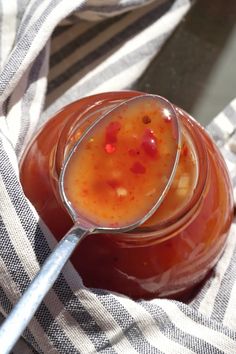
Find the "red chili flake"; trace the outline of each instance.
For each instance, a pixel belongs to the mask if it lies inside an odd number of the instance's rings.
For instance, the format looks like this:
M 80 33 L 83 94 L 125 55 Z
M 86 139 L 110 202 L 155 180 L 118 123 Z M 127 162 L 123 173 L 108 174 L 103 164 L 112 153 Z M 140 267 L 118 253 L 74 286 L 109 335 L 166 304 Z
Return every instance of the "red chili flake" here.
M 164 120 L 166 123 L 170 123 L 172 119 L 172 117 L 170 116 L 166 116 L 165 115 Z
M 110 154 L 115 152 L 116 150 L 116 146 L 112 144 L 109 144 L 109 143 L 105 145 L 105 151 Z
M 142 147 L 146 153 L 147 154 L 151 157 L 154 158 L 157 156 L 157 141 L 155 136 L 152 130 L 147 128 L 144 133 L 143 137 L 142 138 L 142 144 L 141 142 Z
M 87 149 L 85 150 L 90 150 L 91 147 L 90 143 L 87 143 L 85 147 Z
M 115 223 L 110 223 L 110 227 L 112 228 L 116 228 L 120 227 L 119 223 L 117 222 L 113 222 Z
M 188 148 L 184 143 L 182 149 L 181 154 L 186 157 L 188 154 Z
M 116 180 L 112 179 L 111 180 L 107 180 L 107 184 L 111 187 L 115 189 L 116 188 L 118 187 L 120 183 Z
M 83 188 L 85 189 L 82 189 L 82 193 L 83 195 L 87 195 L 89 193 L 87 188 Z
M 143 123 L 145 124 L 149 124 L 151 122 L 151 118 L 147 115 L 144 115 L 142 118 Z
M 116 121 L 109 123 L 110 124 L 106 127 L 105 138 L 105 144 L 113 144 L 117 142 L 117 135 L 118 133 L 121 128 L 121 123 L 117 121 Z
M 146 171 L 145 165 L 144 167 L 140 162 L 135 162 L 130 169 L 131 171 L 132 172 L 136 174 L 144 174 Z
M 139 149 L 136 149 L 132 148 L 128 150 L 129 155 L 133 157 L 135 157 L 139 155 L 140 155 L 140 153 Z

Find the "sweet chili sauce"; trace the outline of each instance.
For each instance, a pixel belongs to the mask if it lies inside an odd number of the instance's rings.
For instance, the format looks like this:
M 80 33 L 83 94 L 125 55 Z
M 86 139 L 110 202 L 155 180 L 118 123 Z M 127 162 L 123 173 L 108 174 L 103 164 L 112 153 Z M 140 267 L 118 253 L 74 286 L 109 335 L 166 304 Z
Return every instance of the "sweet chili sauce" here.
M 106 289 L 125 294 L 134 298 L 152 298 L 158 296 L 175 296 L 186 291 L 190 292 L 208 273 L 216 263 L 223 251 L 233 216 L 233 202 L 231 185 L 226 167 L 222 157 L 217 148 L 203 128 L 185 112 L 176 108 L 182 127 L 182 144 L 179 162 L 173 182 L 163 202 L 151 219 L 130 233 L 116 235 L 102 234 L 89 236 L 83 240 L 73 255 L 71 261 L 81 276 L 86 286 Z M 62 165 L 71 148 L 82 132 L 98 117 L 124 100 L 143 94 L 136 92 L 115 92 L 96 95 L 79 100 L 66 107 L 45 124 L 26 150 L 21 162 L 21 181 L 25 194 L 35 206 L 40 216 L 59 240 L 73 224 L 61 201 L 58 190 L 58 181 Z M 135 179 L 144 169 L 135 161 L 133 165 L 129 164 L 129 172 Z M 113 141 L 106 141 L 103 154 L 114 154 Z M 115 189 L 124 186 L 113 182 L 107 188 Z M 115 125 L 107 129 L 117 133 L 119 127 Z M 151 154 L 158 156 L 158 144 Z M 158 142 L 157 132 L 150 139 Z M 145 118 L 147 129 L 149 118 Z M 135 149 L 129 153 L 135 156 Z M 144 160 L 137 160 L 142 166 Z M 146 131 L 147 136 L 150 137 L 150 131 Z M 123 189 L 117 191 L 124 195 Z M 142 145 L 142 154 L 146 154 Z M 134 156 L 129 156 L 130 162 Z M 146 158 L 152 161 L 152 156 Z M 123 177 L 120 182 L 126 181 Z
M 99 225 L 105 227 L 119 227 L 133 224 L 143 218 L 158 201 L 166 187 L 169 179 L 174 169 L 177 153 L 180 147 L 177 137 L 177 120 L 173 123 L 175 116 L 171 118 L 171 112 L 152 96 L 147 96 L 141 99 L 130 100 L 110 112 L 92 126 L 75 147 L 66 166 L 63 183 L 65 194 L 73 208 L 77 213 L 78 218 L 82 217 L 93 222 L 93 225 Z M 186 182 L 189 175 L 184 175 L 178 183 L 178 191 L 176 195 L 188 187 Z M 183 155 L 183 159 L 188 158 Z

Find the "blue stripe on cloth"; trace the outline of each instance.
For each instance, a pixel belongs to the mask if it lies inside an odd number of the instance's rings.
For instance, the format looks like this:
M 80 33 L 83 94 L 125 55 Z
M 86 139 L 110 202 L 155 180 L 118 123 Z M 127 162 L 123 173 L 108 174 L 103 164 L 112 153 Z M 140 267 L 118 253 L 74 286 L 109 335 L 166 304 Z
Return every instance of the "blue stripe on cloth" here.
M 133 51 L 123 56 L 118 60 L 114 62 L 107 67 L 103 70 L 98 73 L 93 75 L 76 88 L 75 97 L 71 94 L 71 99 L 72 101 L 79 98 L 87 95 L 90 91 L 109 80 L 109 79 L 114 78 L 123 71 L 124 71 L 133 67 L 143 59 L 147 57 L 151 57 L 163 43 L 170 33 L 168 31 L 160 36 L 150 41 L 148 41 L 143 45 L 139 47 Z M 129 85 L 121 88 L 124 89 L 130 89 Z M 126 64 L 129 63 L 129 66 Z M 66 87 L 66 83 L 64 83 Z M 76 75 L 75 78 L 76 81 Z
M 111 344 L 107 338 L 106 334 L 101 329 L 92 316 L 92 313 L 89 313 L 85 308 L 82 302 L 79 297 L 75 296 L 71 289 L 65 281 L 65 280 L 61 274 L 53 286 L 53 288 L 58 297 L 64 305 L 65 310 L 67 310 L 70 314 L 79 324 L 79 325 L 90 339 L 94 345 L 98 352 L 99 352 L 105 349 L 109 349 L 111 354 L 115 353 L 111 346 Z
M 209 277 L 204 283 L 204 285 L 202 284 L 200 291 L 196 294 L 194 298 L 191 300 L 190 305 L 194 310 L 198 310 L 200 306 L 202 301 L 205 297 L 209 288 L 211 287 L 212 279 L 213 278 L 210 278 L 214 276 L 214 268 L 213 271 L 211 273 L 211 277 Z
M 22 18 L 24 14 L 25 8 L 26 10 L 27 4 L 30 2 L 27 0 L 17 0 L 17 26 L 16 24 L 17 31 L 19 30 L 19 26 L 20 26 L 22 22 Z
M 5 313 L 9 313 L 12 309 L 13 308 L 12 304 L 9 299 L 5 293 L 3 288 L 1 286 L 0 288 L 0 292 L 1 306 Z M 0 223 L 0 232 L 2 232 L 1 228 L 2 229 L 1 224 Z
M 224 318 L 225 313 L 228 306 L 228 302 L 229 302 L 232 289 L 236 281 L 236 246 L 235 246 L 232 258 L 222 280 L 220 288 L 217 295 L 215 299 L 214 305 L 212 313 L 211 318 L 217 321 L 222 322 Z
M 68 42 L 57 51 L 50 56 L 50 67 L 51 69 L 61 61 L 71 54 L 77 49 L 81 47 L 89 41 L 93 39 L 102 31 L 109 29 L 110 26 L 115 23 L 120 21 L 121 17 L 122 16 L 118 16 L 118 17 L 110 19 L 107 20 L 97 24 L 88 29 L 86 32 L 81 34 L 74 39 L 72 41 Z
M 33 42 L 39 31 L 43 23 L 53 10 L 56 5 L 62 1 L 60 0 L 53 0 L 46 9 L 38 20 L 32 24 L 25 35 L 22 37 L 13 50 L 9 59 L 0 75 L 0 95 L 2 95 L 4 91 L 9 85 L 10 81 L 12 80 L 15 75 Z
M 25 278 L 23 274 L 18 272 L 19 268 L 20 261 L 13 247 L 11 247 L 8 240 L 7 231 L 0 215 L 0 235 L 1 233 L 0 241 L 1 257 L 11 274 L 11 278 L 14 280 L 17 280 L 16 285 L 19 281 L 24 283 Z M 4 311 L 8 313 L 12 310 L 13 306 L 8 297 L 0 286 L 0 299 L 1 305 Z M 31 330 L 27 329 L 24 334 L 27 339 L 34 347 L 37 351 L 42 352 L 40 347 L 37 341 L 30 331 Z M 17 259 L 19 261 L 16 263 Z M 1 146 L 1 140 L 0 143 Z
M 14 354 L 39 354 L 40 352 L 42 353 L 41 349 L 38 346 L 38 348 L 36 351 L 28 342 L 27 343 L 23 337 L 21 337 L 17 344 L 14 347 L 11 353 Z M 0 324 L 2 324 L 5 319 L 3 315 L 0 312 Z M 35 340 L 33 339 L 35 338 L 31 337 L 32 342 Z M 0 296 L 2 295 L 1 293 Z M 27 353 L 26 351 L 27 349 Z
M 1 256 L 7 268 L 12 279 L 18 286 L 21 291 L 27 287 L 30 282 L 30 278 L 24 269 L 18 256 L 15 251 L 14 246 L 10 244 L 8 235 L 3 222 L 0 217 L 1 230 L 0 245 L 1 252 Z M 71 342 L 65 335 L 61 328 L 57 325 L 52 316 L 50 312 L 44 303 L 42 303 L 36 313 L 35 317 L 42 327 L 47 335 L 49 335 L 51 340 L 55 346 L 58 349 L 64 345 L 64 349 L 68 348 L 71 353 L 76 353 L 76 349 Z M 33 338 L 27 338 L 29 340 Z
M 39 5 L 38 1 L 33 1 L 29 3 L 27 7 L 22 4 L 19 3 L 19 8 L 25 9 L 27 12 L 24 13 L 24 15 L 19 24 L 19 27 L 17 31 L 16 38 L 16 43 L 19 41 L 22 36 L 29 25 L 30 21 L 37 9 L 38 9 Z M 27 0 L 18 0 L 19 2 L 26 1 L 27 3 Z
M 162 354 L 163 352 L 158 349 L 158 341 L 156 347 L 150 344 L 145 338 L 141 330 L 131 315 L 121 304 L 116 298 L 108 293 L 101 290 L 97 290 L 93 292 L 99 299 L 99 300 L 113 317 L 118 324 L 123 330 L 123 335 L 128 339 L 131 344 L 139 353 L 143 353 Z
M 221 323 L 213 319 L 208 318 L 197 311 L 195 311 L 192 307 L 180 302 L 174 301 L 174 302 L 179 309 L 181 311 L 188 317 L 193 321 L 202 325 L 207 328 L 213 329 L 214 330 L 220 334 L 221 333 L 228 337 L 234 341 L 235 341 L 235 349 L 236 347 L 236 332 L 225 326 Z M 211 340 L 211 338 L 208 339 Z
M 173 1 L 168 1 L 161 5 L 160 5 L 129 25 L 115 36 L 111 38 L 103 44 L 99 46 L 90 53 L 84 57 L 85 58 L 80 59 L 63 73 L 58 76 L 54 79 L 49 82 L 48 87 L 47 94 L 49 94 L 57 87 L 75 75 L 88 66 L 93 62 L 98 59 L 105 56 L 109 52 L 113 50 L 122 43 L 132 37 L 139 32 L 149 26 L 164 14 L 170 7 Z
M 47 54 L 46 52 L 46 48 L 44 48 L 39 54 L 37 58 L 35 60 L 29 73 L 27 82 L 27 86 L 23 98 L 22 96 L 21 107 L 21 127 L 17 142 L 15 146 L 15 152 L 18 157 L 20 153 L 24 144 L 26 134 L 30 126 L 30 105 L 32 102 L 34 98 L 36 93 L 36 89 L 38 82 L 40 71 L 43 63 Z
M 197 332 L 195 337 L 185 332 L 178 328 L 173 324 L 168 316 L 161 307 L 162 306 L 158 307 L 156 303 L 154 307 L 151 303 L 142 300 L 141 305 L 152 315 L 163 334 L 175 342 L 180 343 L 187 348 L 193 350 L 197 353 L 204 353 L 225 354 L 217 348 L 212 344 L 210 342 L 210 337 L 209 339 L 209 343 L 197 337 Z
M 0 96 L 4 95 L 1 101 L 3 104 L 3 102 L 11 92 L 14 88 L 14 86 L 10 84 L 13 79 L 21 66 L 22 63 L 28 53 L 38 34 L 44 23 L 49 16 L 54 11 L 58 4 L 62 3 L 64 0 L 52 0 L 47 7 L 36 21 L 30 25 L 25 34 L 22 36 L 13 50 L 9 58 L 0 75 Z M 37 48 L 32 55 L 32 59 L 33 61 L 42 48 Z M 75 3 L 71 8 L 69 12 L 77 5 Z M 81 5 L 84 1 L 80 1 Z M 45 36 L 45 44 L 47 40 Z M 50 33 L 47 34 L 50 36 Z
M 55 38 L 59 36 L 72 28 L 73 25 L 72 24 L 70 25 L 60 25 L 56 27 L 52 35 L 52 38 Z

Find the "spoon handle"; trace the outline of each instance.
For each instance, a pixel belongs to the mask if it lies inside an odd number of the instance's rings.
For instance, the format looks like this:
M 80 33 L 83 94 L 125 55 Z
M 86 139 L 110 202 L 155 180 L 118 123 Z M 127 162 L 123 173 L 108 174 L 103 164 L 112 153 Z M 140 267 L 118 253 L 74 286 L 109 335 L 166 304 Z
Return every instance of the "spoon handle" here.
M 60 273 L 63 267 L 77 246 L 81 239 L 89 233 L 89 230 L 82 229 L 75 225 L 64 237 L 58 244 L 50 255 L 46 260 L 42 267 L 11 312 L 0 328 L 0 342 L 1 354 L 6 354 L 10 353 L 12 349 L 34 315 L 45 296 L 53 285 Z

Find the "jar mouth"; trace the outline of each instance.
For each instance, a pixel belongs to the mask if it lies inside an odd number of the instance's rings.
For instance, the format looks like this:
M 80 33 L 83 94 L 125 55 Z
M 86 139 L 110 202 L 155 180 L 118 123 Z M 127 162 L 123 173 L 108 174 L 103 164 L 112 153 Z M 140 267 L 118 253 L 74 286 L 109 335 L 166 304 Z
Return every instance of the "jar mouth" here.
M 205 145 L 200 143 L 199 136 L 200 132 L 196 128 L 196 123 L 200 130 L 204 129 L 195 121 L 193 117 L 189 116 L 184 110 L 174 106 L 176 113 L 179 117 L 185 128 L 193 144 L 193 147 L 195 151 L 198 162 L 197 181 L 192 193 L 192 197 L 190 199 L 179 211 L 169 218 L 154 225 L 141 226 L 135 229 L 128 232 L 128 237 L 137 237 L 137 235 L 142 238 L 147 237 L 153 237 L 157 238 L 166 236 L 171 237 L 180 229 L 191 221 L 192 216 L 194 216 L 198 209 L 205 191 L 209 165 L 208 157 Z

